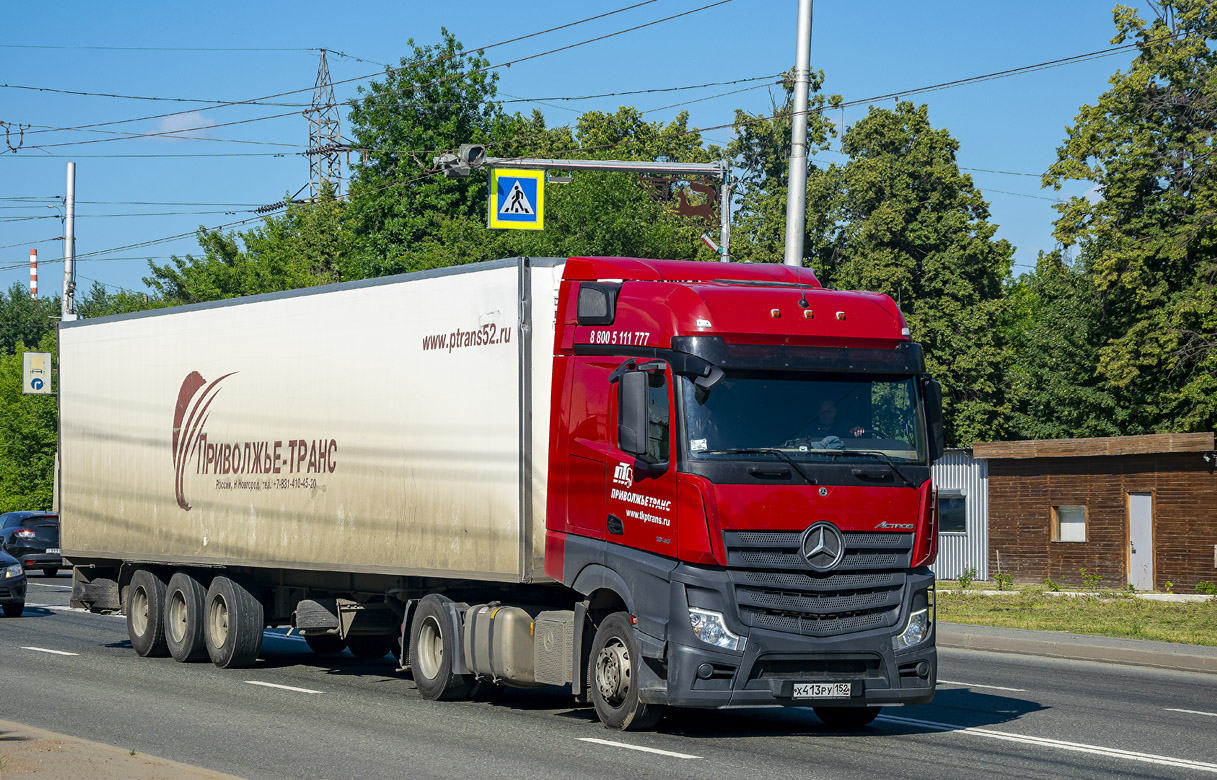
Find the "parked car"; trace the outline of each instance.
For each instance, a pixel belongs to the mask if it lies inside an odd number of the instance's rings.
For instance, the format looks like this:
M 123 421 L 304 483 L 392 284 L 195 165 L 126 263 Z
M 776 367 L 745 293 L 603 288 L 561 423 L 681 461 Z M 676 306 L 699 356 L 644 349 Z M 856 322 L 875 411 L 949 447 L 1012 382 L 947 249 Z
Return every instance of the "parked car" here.
M 18 560 L 25 569 L 41 569 L 46 577 L 54 577 L 63 565 L 60 547 L 60 530 L 58 514 L 34 511 L 17 511 L 0 514 L 0 549 Z
M 25 608 L 26 578 L 22 565 L 14 558 L 0 551 L 0 605 L 6 617 L 19 617 Z

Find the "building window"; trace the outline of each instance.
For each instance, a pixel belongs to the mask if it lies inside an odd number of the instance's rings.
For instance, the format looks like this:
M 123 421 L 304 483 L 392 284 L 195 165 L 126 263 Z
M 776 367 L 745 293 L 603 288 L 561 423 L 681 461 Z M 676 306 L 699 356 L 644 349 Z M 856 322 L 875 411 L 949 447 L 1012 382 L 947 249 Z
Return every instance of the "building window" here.
M 1066 542 L 1086 542 L 1086 507 L 1075 505 L 1052 506 L 1053 536 L 1053 541 Z
M 939 515 L 939 533 L 966 533 L 966 496 L 960 493 L 948 493 L 940 491 L 938 499 Z

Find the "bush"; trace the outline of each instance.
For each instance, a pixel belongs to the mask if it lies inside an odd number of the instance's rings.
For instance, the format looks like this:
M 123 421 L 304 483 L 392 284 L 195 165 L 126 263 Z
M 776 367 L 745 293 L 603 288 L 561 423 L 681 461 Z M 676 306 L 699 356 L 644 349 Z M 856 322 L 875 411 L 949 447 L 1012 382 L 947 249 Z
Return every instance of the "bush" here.
M 977 575 L 977 570 L 971 566 L 967 566 L 964 570 L 958 577 L 957 580 L 961 589 L 967 589 L 975 579 Z

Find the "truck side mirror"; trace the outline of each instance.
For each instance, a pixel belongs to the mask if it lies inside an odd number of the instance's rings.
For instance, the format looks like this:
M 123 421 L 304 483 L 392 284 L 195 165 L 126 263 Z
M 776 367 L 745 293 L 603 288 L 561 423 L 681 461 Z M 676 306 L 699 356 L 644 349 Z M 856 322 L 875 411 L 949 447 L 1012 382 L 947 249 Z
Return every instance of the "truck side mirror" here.
M 929 459 L 931 463 L 943 456 L 945 449 L 945 440 L 942 391 L 940 383 L 929 378 L 924 385 L 925 404 L 929 451 Z
M 648 419 L 647 414 L 648 386 L 648 376 L 646 372 L 634 370 L 623 373 L 620 378 L 619 389 L 618 422 L 618 446 L 623 452 L 638 457 L 645 456 L 647 449 Z

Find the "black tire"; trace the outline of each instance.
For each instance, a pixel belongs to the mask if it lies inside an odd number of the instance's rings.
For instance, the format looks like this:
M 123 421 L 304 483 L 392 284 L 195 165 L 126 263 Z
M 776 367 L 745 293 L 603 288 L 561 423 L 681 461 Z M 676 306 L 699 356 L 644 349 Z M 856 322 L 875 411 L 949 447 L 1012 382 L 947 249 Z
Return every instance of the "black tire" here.
M 340 653 L 346 648 L 346 642 L 339 636 L 335 634 L 319 634 L 315 635 L 305 635 L 304 638 L 309 647 L 314 653 L 324 655 L 330 655 Z
M 347 647 L 356 658 L 368 660 L 382 658 L 390 653 L 394 649 L 395 637 L 384 635 L 349 635 L 346 641 Z
M 160 576 L 147 569 L 139 569 L 133 575 L 127 590 L 125 609 L 128 632 L 133 649 L 142 657 L 163 657 L 169 654 L 164 634 L 163 609 L 166 591 L 166 583 Z
M 42 570 L 44 577 L 56 577 L 58 573 L 58 568 L 47 568 Z
M 203 634 L 204 608 L 207 591 L 196 578 L 184 571 L 177 571 L 167 585 L 164 616 L 166 641 L 170 655 L 176 660 L 183 663 L 192 663 L 206 660 L 208 656 Z
M 473 686 L 473 676 L 452 674 L 451 662 L 456 653 L 459 637 L 453 637 L 446 606 L 451 600 L 439 594 L 429 594 L 419 601 L 411 624 L 410 643 L 411 667 L 415 684 L 422 696 L 429 700 L 451 700 L 467 698 Z
M 814 712 L 823 723 L 831 728 L 841 730 L 862 728 L 874 721 L 881 711 L 882 707 L 814 707 Z
M 263 638 L 264 618 L 263 606 L 250 589 L 240 582 L 226 576 L 217 576 L 212 581 L 206 595 L 204 615 L 204 636 L 207 652 L 214 664 L 221 668 L 247 668 L 255 662 L 259 654 Z
M 7 603 L 2 606 L 4 617 L 13 618 L 19 617 L 22 615 L 24 608 L 24 602 L 18 603 Z
M 588 673 L 593 703 L 598 717 L 607 728 L 618 730 L 645 730 L 654 728 L 664 716 L 663 705 L 645 704 L 639 700 L 636 668 L 643 660 L 627 612 L 617 612 L 604 619 L 597 629 L 590 653 Z

